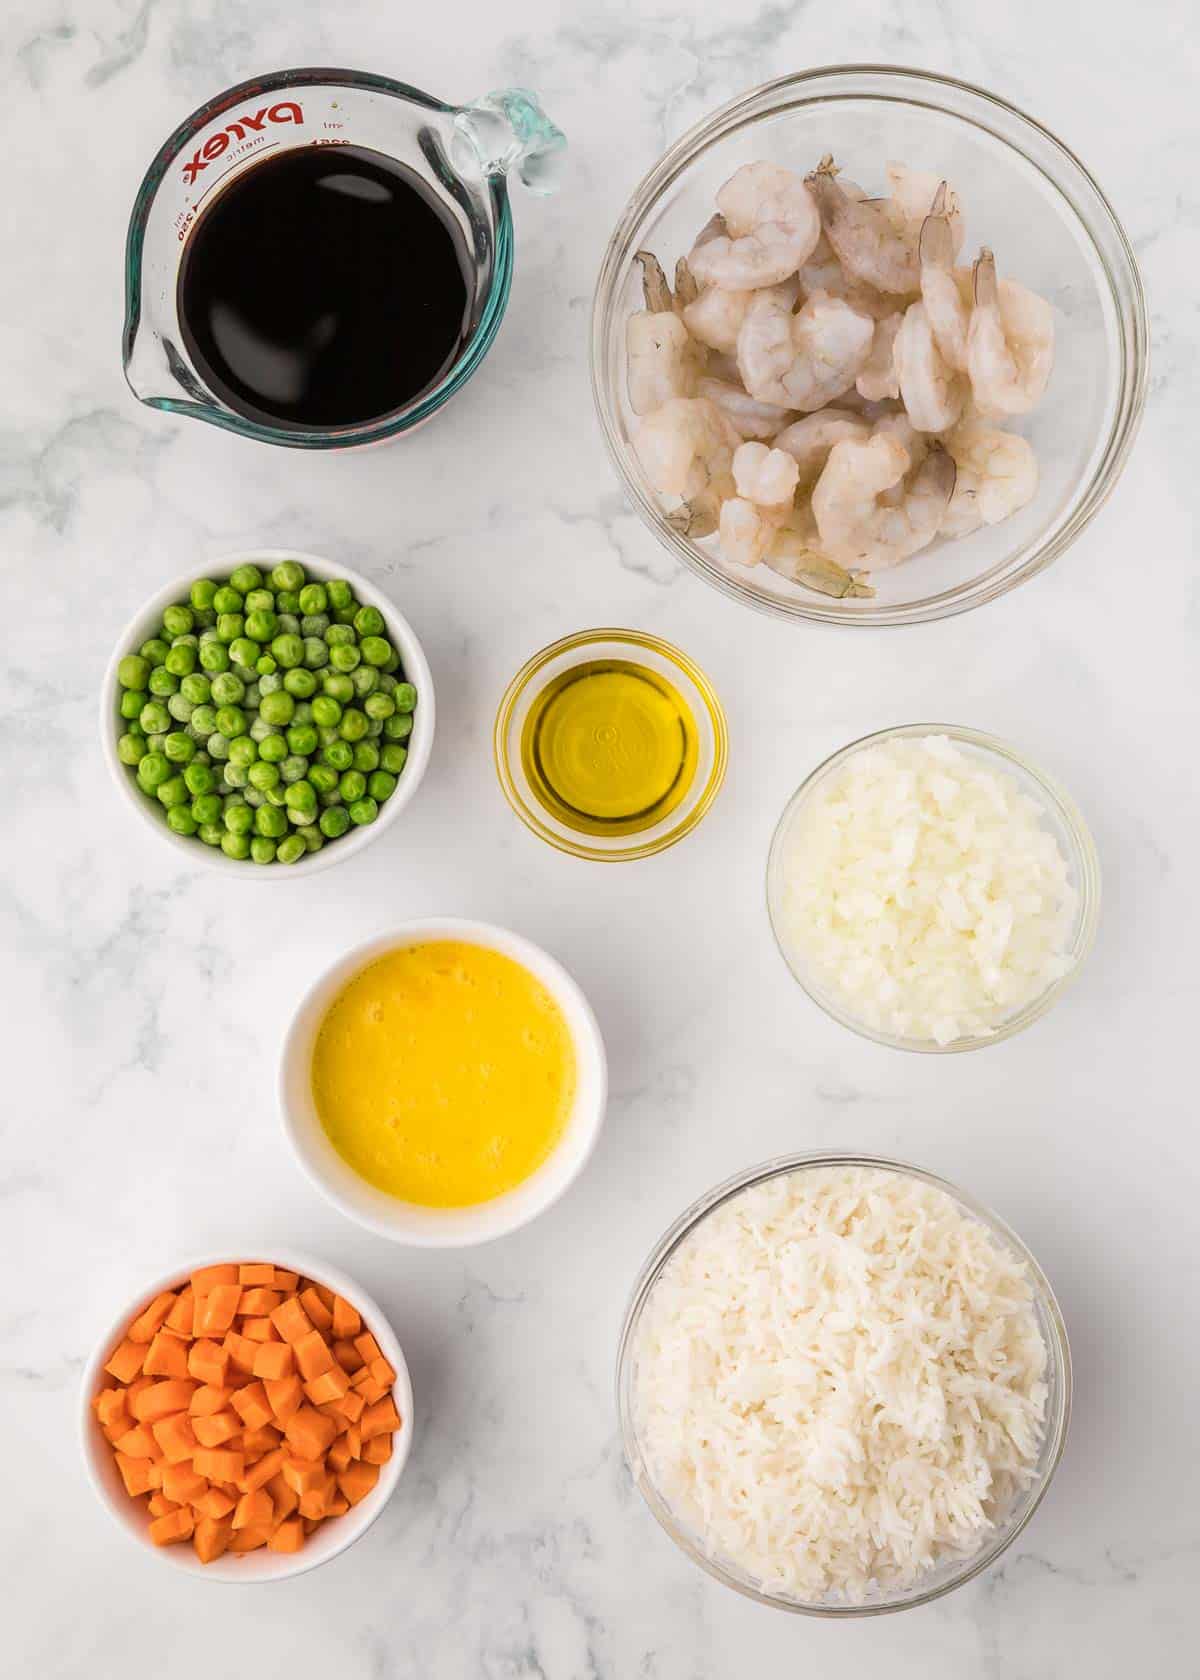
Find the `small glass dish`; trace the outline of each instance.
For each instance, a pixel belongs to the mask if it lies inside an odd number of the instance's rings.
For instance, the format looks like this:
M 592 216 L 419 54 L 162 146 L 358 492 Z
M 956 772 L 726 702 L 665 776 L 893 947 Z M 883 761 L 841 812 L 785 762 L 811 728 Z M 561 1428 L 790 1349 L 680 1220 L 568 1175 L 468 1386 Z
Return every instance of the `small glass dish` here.
M 527 827 L 553 847 L 577 857 L 599 861 L 623 861 L 651 856 L 676 843 L 695 828 L 715 800 L 724 776 L 728 752 L 727 728 L 721 703 L 704 672 L 684 652 L 656 636 L 634 630 L 605 628 L 585 631 L 562 638 L 539 651 L 517 672 L 501 700 L 494 727 L 494 754 L 498 777 L 508 802 Z M 676 688 L 689 707 L 697 732 L 697 763 L 690 783 L 681 801 L 655 826 L 624 834 L 584 834 L 562 822 L 547 809 L 534 790 L 523 761 L 522 736 L 532 707 L 550 681 L 586 662 L 612 659 L 638 664 L 660 675 Z
M 1066 1327 L 1049 1282 L 1029 1250 L 1013 1230 L 993 1212 L 954 1185 L 918 1167 L 889 1158 L 849 1153 L 800 1153 L 777 1158 L 748 1169 L 723 1182 L 688 1208 L 662 1237 L 643 1266 L 632 1291 L 619 1342 L 616 1375 L 617 1404 L 624 1456 L 635 1484 L 657 1522 L 688 1557 L 712 1577 L 758 1603 L 797 1614 L 844 1619 L 879 1615 L 924 1605 L 961 1586 L 990 1566 L 1026 1526 L 1043 1499 L 1064 1452 L 1072 1405 L 1072 1366 Z M 763 1589 L 731 1562 L 708 1553 L 701 1539 L 660 1494 L 648 1470 L 639 1436 L 635 1396 L 637 1339 L 641 1315 L 668 1261 L 711 1213 L 746 1190 L 783 1175 L 827 1167 L 865 1167 L 911 1176 L 948 1194 L 1024 1264 L 1033 1284 L 1035 1316 L 1047 1351 L 1045 1426 L 1034 1474 L 1027 1488 L 975 1554 L 945 1560 L 906 1590 L 870 1593 L 863 1602 L 809 1601 Z
M 1074 541 L 1111 493 L 1135 439 L 1147 389 L 1148 332 L 1143 289 L 1131 245 L 1104 193 L 1074 154 L 1039 123 L 990 93 L 948 77 L 897 67 L 852 65 L 814 69 L 766 84 L 735 99 L 685 134 L 639 184 L 615 228 L 601 266 L 593 306 L 591 357 L 593 391 L 606 446 L 634 510 L 667 550 L 721 593 L 783 618 L 863 627 L 918 623 L 956 614 L 993 599 L 1047 567 Z M 671 504 L 652 489 L 632 445 L 633 418 L 626 392 L 625 322 L 643 303 L 638 251 L 651 250 L 669 273 L 713 212 L 717 189 L 745 162 L 764 159 L 807 170 L 827 151 L 857 180 L 876 186 L 889 159 L 944 173 L 963 196 L 969 254 L 983 241 L 994 246 L 1002 268 L 1053 303 L 1056 317 L 1056 365 L 1043 402 L 1017 429 L 1029 437 L 1038 457 L 1041 483 L 1034 501 L 1011 518 L 960 540 L 936 544 L 900 565 L 871 575 L 874 598 L 829 598 L 785 580 L 762 564 L 749 569 L 723 561 L 716 536 L 699 541 L 679 534 L 668 522 Z
M 859 1035 L 891 1048 L 934 1054 L 957 1053 L 1002 1042 L 1043 1016 L 1078 972 L 1093 944 L 1099 915 L 1101 884 L 1099 857 L 1084 818 L 1069 795 L 1052 778 L 999 738 L 965 727 L 939 723 L 917 723 L 890 728 L 856 740 L 829 757 L 810 774 L 788 801 L 774 832 L 768 856 L 766 890 L 768 912 L 777 946 L 791 973 L 809 997 L 831 1017 Z M 855 1016 L 817 980 L 788 942 L 781 926 L 781 908 L 783 856 L 791 826 L 807 800 L 825 780 L 858 751 L 892 740 L 940 734 L 1018 782 L 1022 792 L 1035 800 L 1067 863 L 1069 880 L 1077 899 L 1067 950 L 1069 968 L 1033 1000 L 999 1023 L 988 1035 L 964 1036 L 942 1045 L 930 1039 L 902 1038 L 878 1031 Z

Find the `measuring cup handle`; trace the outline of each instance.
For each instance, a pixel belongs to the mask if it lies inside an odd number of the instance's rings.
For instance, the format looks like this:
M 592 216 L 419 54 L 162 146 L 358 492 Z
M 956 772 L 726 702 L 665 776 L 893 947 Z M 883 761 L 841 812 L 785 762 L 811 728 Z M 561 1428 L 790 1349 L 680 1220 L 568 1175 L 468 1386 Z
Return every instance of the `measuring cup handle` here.
M 455 112 L 454 124 L 470 158 L 487 176 L 506 175 L 514 165 L 523 183 L 538 196 L 556 192 L 561 176 L 566 137 L 547 116 L 536 97 L 525 89 L 496 90 Z

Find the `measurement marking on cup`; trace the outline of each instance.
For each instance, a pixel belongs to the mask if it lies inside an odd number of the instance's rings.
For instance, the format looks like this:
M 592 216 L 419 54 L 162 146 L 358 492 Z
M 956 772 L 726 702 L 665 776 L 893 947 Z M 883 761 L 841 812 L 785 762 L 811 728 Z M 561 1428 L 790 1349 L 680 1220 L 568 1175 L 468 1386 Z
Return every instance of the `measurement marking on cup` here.
M 193 208 L 197 209 L 207 195 L 226 178 L 237 170 L 245 156 L 244 152 L 224 173 L 213 180 L 198 197 Z M 247 152 L 253 149 L 258 157 L 262 152 L 279 146 L 282 142 L 274 141 L 264 146 L 246 148 Z

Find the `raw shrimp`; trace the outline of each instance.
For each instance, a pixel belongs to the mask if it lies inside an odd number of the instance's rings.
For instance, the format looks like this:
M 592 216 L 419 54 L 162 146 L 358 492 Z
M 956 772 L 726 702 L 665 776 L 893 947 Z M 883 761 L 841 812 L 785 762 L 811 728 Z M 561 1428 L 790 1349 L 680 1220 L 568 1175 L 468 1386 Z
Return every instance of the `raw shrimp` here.
M 725 354 L 736 353 L 737 337 L 749 303 L 754 294 L 751 290 L 731 290 L 715 286 L 703 288 L 695 300 L 683 308 L 683 319 L 691 336 L 707 347 Z
M 769 508 L 790 507 L 799 480 L 799 469 L 796 461 L 788 452 L 751 440 L 742 444 L 733 456 L 732 470 L 738 496 Z
M 716 285 L 729 289 L 754 289 L 778 284 L 795 273 L 808 258 L 819 240 L 821 225 L 816 205 L 804 182 L 794 173 L 771 163 L 750 163 L 738 170 L 717 194 L 717 204 L 727 229 L 694 246 L 689 258 L 690 269 L 700 285 Z
M 749 307 L 738 339 L 738 363 L 747 391 L 758 400 L 808 412 L 821 408 L 850 388 L 868 358 L 875 324 L 840 300 L 817 291 L 792 315 L 790 289 L 778 286 L 757 292 Z
M 943 204 L 950 228 L 954 257 L 961 249 L 965 235 L 965 222 L 958 195 L 938 173 L 914 170 L 901 163 L 891 162 L 886 165 L 886 172 L 891 190 L 890 204 L 896 223 L 913 237 L 918 236 L 923 222 L 932 211 L 936 195 L 943 189 Z
M 745 442 L 735 451 L 732 467 L 737 495 L 723 502 L 720 510 L 719 525 L 723 556 L 732 562 L 748 567 L 758 564 L 765 556 L 773 537 L 790 513 L 798 476 L 797 464 L 790 455 L 759 442 Z
M 945 360 L 934 336 L 925 305 L 919 302 L 909 305 L 894 344 L 894 362 L 902 399 L 913 426 L 922 432 L 940 432 L 953 425 L 960 416 L 968 391 L 967 380 Z
M 967 536 L 984 525 L 994 525 L 1029 503 L 1037 491 L 1038 469 L 1035 454 L 1027 439 L 976 419 L 963 420 L 941 439 L 958 469 L 955 487 L 938 532 L 947 537 Z
M 902 309 L 904 300 L 878 291 L 874 288 L 849 277 L 823 234 L 814 253 L 798 272 L 801 296 L 806 298 L 819 291 L 843 300 L 858 312 L 879 321 Z
M 930 213 L 922 224 L 918 249 L 920 268 L 921 297 L 939 350 L 950 368 L 961 371 L 967 366 L 967 336 L 972 298 L 971 273 L 969 269 L 955 267 L 955 254 L 950 218 L 945 209 L 946 191 L 944 182 L 939 185 Z
M 719 531 L 722 555 L 726 560 L 748 568 L 759 564 L 764 558 L 786 510 L 765 508 L 743 497 L 733 497 L 722 502 L 719 515 Z
M 851 573 L 821 551 L 819 535 L 809 499 L 805 496 L 790 510 L 770 540 L 764 558 L 769 568 L 790 581 L 835 598 L 872 597 L 875 592 L 862 578 Z
M 733 454 L 742 440 L 714 403 L 704 398 L 677 397 L 668 400 L 641 421 L 634 435 L 635 448 L 653 488 L 661 494 L 691 499 L 700 497 L 711 486 L 726 487 L 726 494 L 733 494 L 731 471 Z
M 900 397 L 900 388 L 895 366 L 894 349 L 897 335 L 904 319 L 904 311 L 898 311 L 877 321 L 868 357 L 855 382 L 855 387 L 859 395 L 870 401 L 878 401 Z
M 630 404 L 636 415 L 648 415 L 671 398 L 688 397 L 694 388 L 704 352 L 692 342 L 686 327 L 674 310 L 674 301 L 660 264 L 649 252 L 639 252 L 636 259 L 642 263 L 645 309 L 631 314 L 626 325 L 627 379 Z
M 696 387 L 696 395 L 712 400 L 743 439 L 770 439 L 785 426 L 792 417 L 792 411 L 777 405 L 762 403 L 747 395 L 740 385 L 728 383 L 723 380 L 705 377 L 699 380 Z
M 1026 413 L 1033 408 L 1044 392 L 1053 365 L 1054 347 L 1054 324 L 1052 308 L 1043 298 L 1014 282 L 997 280 L 993 252 L 983 247 L 974 267 L 974 301 L 967 334 L 967 370 L 976 404 L 982 414 L 995 418 Z
M 838 180 L 833 164 L 827 157 L 805 181 L 818 204 L 823 229 L 847 276 L 883 292 L 909 297 L 920 288 L 915 236 L 897 231 L 878 202 L 853 199 Z
M 861 441 L 872 435 L 870 426 L 858 417 L 838 408 L 830 407 L 819 410 L 796 421 L 775 437 L 774 447 L 791 455 L 799 468 L 799 487 L 809 487 L 817 481 L 835 443 L 851 438 Z
M 934 539 L 954 489 L 955 469 L 953 458 L 938 445 L 932 446 L 924 462 L 906 479 L 910 466 L 909 452 L 893 437 L 883 434 L 861 442 L 849 439 L 836 444 L 812 494 L 812 503 L 823 551 L 841 563 L 874 569 L 891 566 L 909 557 Z M 904 495 L 899 502 L 883 501 L 883 495 L 904 482 Z

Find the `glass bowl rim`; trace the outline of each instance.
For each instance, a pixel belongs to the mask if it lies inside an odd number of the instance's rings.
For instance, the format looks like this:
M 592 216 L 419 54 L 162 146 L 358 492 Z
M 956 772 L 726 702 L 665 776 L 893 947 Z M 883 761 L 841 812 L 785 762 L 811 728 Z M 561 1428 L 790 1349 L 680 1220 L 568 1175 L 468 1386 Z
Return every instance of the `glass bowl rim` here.
M 493 750 L 496 773 L 508 804 L 529 830 L 559 851 L 589 861 L 613 863 L 637 860 L 658 854 L 679 842 L 695 829 L 711 807 L 723 783 L 729 756 L 727 724 L 722 703 L 705 671 L 678 646 L 650 632 L 618 627 L 599 627 L 569 634 L 536 651 L 519 669 L 506 688 L 498 707 L 493 728 Z M 572 840 L 546 825 L 520 792 L 510 763 L 508 736 L 514 710 L 532 680 L 559 655 L 603 643 L 625 643 L 657 653 L 665 662 L 681 671 L 701 696 L 713 743 L 713 762 L 702 795 L 675 826 L 656 838 L 615 850 L 602 850 L 588 845 L 583 839 Z
M 1088 825 L 1072 797 L 1056 779 L 1002 738 L 964 725 L 917 722 L 890 726 L 855 739 L 826 757 L 806 776 L 786 802 L 774 829 L 768 851 L 765 888 L 767 913 L 776 947 L 791 975 L 807 997 L 833 1019 L 859 1036 L 885 1047 L 917 1054 L 961 1054 L 1002 1042 L 1039 1020 L 1076 978 L 1092 948 L 1097 932 L 1102 886 L 1099 856 Z M 956 1039 L 945 1045 L 875 1031 L 848 1012 L 801 974 L 789 955 L 777 923 L 772 891 L 776 861 L 793 817 L 823 779 L 859 751 L 889 740 L 942 734 L 985 755 L 997 756 L 1033 781 L 1068 834 L 1079 879 L 1079 907 L 1069 969 L 989 1035 Z
M 765 1160 L 731 1175 L 692 1202 L 664 1232 L 641 1267 L 629 1296 L 618 1343 L 615 1378 L 617 1408 L 622 1449 L 628 1471 L 652 1516 L 685 1555 L 715 1579 L 757 1603 L 794 1614 L 848 1620 L 895 1613 L 928 1604 L 972 1580 L 995 1562 L 1026 1527 L 1044 1499 L 1065 1451 L 1073 1404 L 1073 1366 L 1065 1321 L 1051 1285 L 1039 1262 L 1017 1232 L 988 1206 L 940 1175 L 897 1158 L 850 1150 L 795 1151 Z M 667 1263 L 707 1216 L 745 1190 L 793 1172 L 822 1167 L 869 1167 L 915 1178 L 942 1191 L 1005 1243 L 1027 1268 L 1052 1333 L 1046 1352 L 1061 1393 L 1054 1415 L 1046 1420 L 1053 1432 L 1044 1469 L 1025 1494 L 1023 1506 L 1003 1532 L 962 1563 L 962 1572 L 904 1600 L 864 1604 L 807 1602 L 774 1595 L 732 1575 L 716 1558 L 705 1555 L 683 1532 L 645 1467 L 634 1422 L 632 1400 L 633 1342 L 645 1305 Z
M 951 617 L 986 604 L 1049 567 L 1082 533 L 1115 489 L 1139 432 L 1149 384 L 1149 332 L 1145 292 L 1133 247 L 1110 201 L 1082 160 L 1052 130 L 1006 99 L 968 81 L 919 67 L 865 62 L 825 64 L 769 80 L 738 95 L 690 127 L 639 180 L 614 226 L 603 256 L 593 296 L 589 356 L 593 400 L 604 445 L 626 497 L 647 529 L 682 565 L 729 598 L 774 618 L 852 628 L 893 628 Z M 1103 452 L 1067 521 L 1055 533 L 1034 539 L 975 595 L 970 583 L 909 603 L 864 608 L 851 615 L 818 595 L 793 601 L 754 592 L 737 577 L 726 573 L 697 544 L 675 532 L 626 464 L 627 449 L 616 420 L 617 400 L 606 379 L 606 340 L 633 233 L 665 191 L 706 150 L 740 128 L 739 115 L 755 121 L 754 108 L 790 89 L 801 90 L 824 81 L 851 82 L 856 78 L 876 78 L 883 82 L 922 84 L 930 90 L 930 106 L 945 112 L 937 97 L 944 89 L 1028 131 L 1075 171 L 1094 200 L 1093 209 L 1112 238 L 1127 295 L 1123 300 L 1114 278 L 1114 267 L 1098 246 L 1089 221 L 1055 177 L 1023 151 L 1020 155 L 1043 175 L 1060 198 L 1065 198 L 1094 252 L 1122 331 L 1115 408 Z M 903 96 L 840 86 L 822 97 L 826 103 L 853 96 L 914 103 Z M 950 111 L 1013 151 L 1014 141 L 965 112 Z

